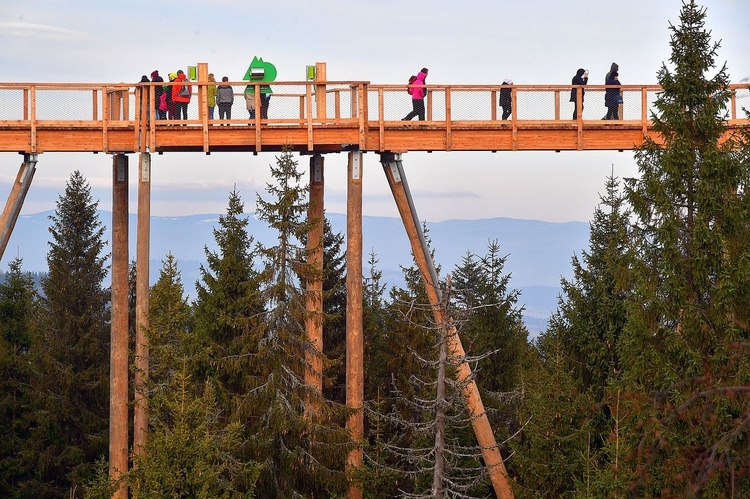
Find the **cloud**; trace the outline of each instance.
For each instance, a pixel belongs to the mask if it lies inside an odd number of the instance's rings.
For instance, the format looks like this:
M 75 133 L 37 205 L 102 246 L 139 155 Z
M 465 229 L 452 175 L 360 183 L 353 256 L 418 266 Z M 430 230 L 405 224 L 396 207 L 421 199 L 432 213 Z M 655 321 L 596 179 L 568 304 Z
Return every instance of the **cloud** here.
M 49 25 L 21 22 L 0 22 L 0 31 L 3 36 L 22 38 L 32 38 L 62 40 L 82 40 L 88 38 L 88 34 L 80 31 L 67 29 Z

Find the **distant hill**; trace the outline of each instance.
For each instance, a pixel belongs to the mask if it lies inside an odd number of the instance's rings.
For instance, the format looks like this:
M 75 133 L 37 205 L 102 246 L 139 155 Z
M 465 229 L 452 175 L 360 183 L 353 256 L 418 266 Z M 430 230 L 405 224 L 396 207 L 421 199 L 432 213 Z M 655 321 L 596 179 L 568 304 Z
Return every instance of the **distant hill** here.
M 427 223 L 437 263 L 442 267 L 441 276 L 450 272 L 469 251 L 478 256 L 485 255 L 489 240 L 498 240 L 502 255 L 507 255 L 505 271 L 511 273 L 510 287 L 521 290 L 520 303 L 525 307 L 524 319 L 532 334 L 543 330 L 552 311 L 556 309 L 561 277 L 571 278 L 570 258 L 588 246 L 589 224 L 584 222 L 555 223 L 505 218 L 475 220 L 453 220 Z M 199 277 L 199 265 L 205 262 L 204 247 L 216 250 L 212 231 L 217 225 L 219 214 L 204 214 L 178 217 L 151 217 L 151 255 L 150 280 L 153 285 L 158 277 L 162 261 L 169 251 L 177 258 L 186 292 L 194 296 L 194 283 Z M 404 285 L 399 266 L 411 266 L 411 255 L 407 237 L 401 220 L 397 218 L 365 216 L 363 222 L 364 273 L 368 273 L 367 260 L 371 251 L 375 253 L 385 281 L 392 285 Z M 0 265 L 1 270 L 6 271 L 10 260 L 19 254 L 23 259 L 23 269 L 27 271 L 45 271 L 49 236 L 49 211 L 20 217 Z M 271 245 L 276 235 L 250 213 L 249 230 L 255 240 Z M 345 233 L 346 219 L 344 214 L 328 213 L 334 232 Z M 135 260 L 136 228 L 136 214 L 130 215 L 130 259 Z M 105 239 L 110 240 L 111 212 L 99 211 L 100 220 L 107 228 Z

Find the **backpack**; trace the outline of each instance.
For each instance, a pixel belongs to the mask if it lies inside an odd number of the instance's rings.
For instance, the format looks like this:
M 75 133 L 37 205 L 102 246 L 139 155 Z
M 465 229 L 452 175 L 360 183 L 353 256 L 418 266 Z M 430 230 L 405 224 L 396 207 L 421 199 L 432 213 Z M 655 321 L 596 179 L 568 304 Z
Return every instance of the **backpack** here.
M 179 89 L 177 95 L 180 97 L 190 97 L 190 93 L 186 85 L 182 85 Z
M 411 95 L 413 91 L 413 89 L 411 86 L 413 83 L 417 78 L 416 76 L 412 75 L 411 77 L 410 75 L 409 81 L 407 87 L 407 93 Z

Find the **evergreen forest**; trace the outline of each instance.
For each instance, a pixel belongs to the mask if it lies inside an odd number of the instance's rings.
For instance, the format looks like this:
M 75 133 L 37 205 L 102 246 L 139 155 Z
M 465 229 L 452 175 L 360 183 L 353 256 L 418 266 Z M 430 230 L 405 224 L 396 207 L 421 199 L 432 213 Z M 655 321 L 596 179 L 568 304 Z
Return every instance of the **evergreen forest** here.
M 280 152 L 271 168 L 272 180 L 253 202 L 257 216 L 277 234 L 273 245 L 259 244 L 248 231 L 243 194 L 233 189 L 213 233 L 217 250 L 206 249 L 198 283 L 182 283 L 178 260 L 164 254 L 158 280 L 149 290 L 149 350 L 147 442 L 141 452 L 132 452 L 130 469 L 114 484 L 108 476 L 111 299 L 105 281 L 111 264 L 90 186 L 78 171 L 69 178 L 50 219 L 48 273 L 40 277 L 24 271 L 22 254 L 11 262 L 0 283 L 0 497 L 17 498 L 109 497 L 122 485 L 136 498 L 188 497 L 343 498 L 354 484 L 366 498 L 407 497 L 456 498 L 495 496 L 473 428 L 477 416 L 464 401 L 468 385 L 476 382 L 515 498 L 614 497 L 750 497 L 750 134 L 728 130 L 729 71 L 716 61 L 719 44 L 705 27 L 707 11 L 692 0 L 684 2 L 670 31 L 671 56 L 656 73 L 661 90 L 652 119 L 661 141 L 648 140 L 634 152 L 640 174 L 635 178 L 609 177 L 593 212 L 588 248 L 571 258 L 573 277 L 563 281 L 558 306 L 541 335 L 531 341 L 522 320 L 519 295 L 503 265 L 502 234 L 492 235 L 484 254 L 467 253 L 454 269 L 439 269 L 441 320 L 437 320 L 416 263 L 402 269 L 405 287 L 385 285 L 375 253 L 365 256 L 362 301 L 364 341 L 364 436 L 355 442 L 347 429 L 346 349 L 347 307 L 345 238 L 323 220 L 308 220 L 309 188 L 293 151 Z M 311 264 L 307 236 L 323 224 L 323 275 Z M 306 302 L 310 279 L 323 281 L 323 316 L 311 318 Z M 323 351 L 310 342 L 305 325 L 310 320 L 323 323 Z M 322 391 L 309 384 L 311 358 L 322 368 Z M 131 265 L 131 350 L 135 328 L 135 265 Z M 363 465 L 354 470 L 346 459 L 355 448 L 363 451 Z M 466 353 L 449 348 L 459 337 Z M 131 379 L 137 373 L 130 350 Z M 195 290 L 189 302 L 185 286 Z M 459 374 L 469 365 L 470 378 Z

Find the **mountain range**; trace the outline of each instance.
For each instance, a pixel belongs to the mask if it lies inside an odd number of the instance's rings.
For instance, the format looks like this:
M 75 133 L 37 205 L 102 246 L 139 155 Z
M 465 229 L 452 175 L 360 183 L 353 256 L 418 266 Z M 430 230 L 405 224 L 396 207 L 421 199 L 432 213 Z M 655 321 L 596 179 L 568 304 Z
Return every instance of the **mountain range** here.
M 589 226 L 587 222 L 554 223 L 541 221 L 504 218 L 474 220 L 449 220 L 438 222 L 427 222 L 428 235 L 442 275 L 451 272 L 469 252 L 480 257 L 486 255 L 489 241 L 497 240 L 501 255 L 506 256 L 504 271 L 511 274 L 509 287 L 520 291 L 519 306 L 523 306 L 524 321 L 533 336 L 544 330 L 551 313 L 556 309 L 561 277 L 571 278 L 571 257 L 588 247 Z M 171 252 L 177 259 L 186 293 L 193 296 L 200 265 L 205 263 L 205 250 L 215 250 L 216 246 L 212 231 L 218 226 L 219 214 L 202 214 L 176 217 L 151 217 L 150 282 L 154 283 L 158 278 L 164 257 Z M 364 216 L 363 223 L 364 274 L 368 275 L 367 259 L 374 253 L 385 282 L 390 286 L 402 286 L 404 281 L 399 266 L 411 266 L 412 260 L 408 239 L 401 220 L 397 218 Z M 23 271 L 47 271 L 46 258 L 50 236 L 48 229 L 52 211 L 20 216 L 1 262 L 0 270 L 5 271 L 10 260 L 16 256 L 23 258 Z M 257 241 L 267 245 L 274 243 L 275 234 L 250 212 L 248 230 Z M 345 234 L 346 228 L 345 214 L 326 213 L 334 232 Z M 129 235 L 130 260 L 135 260 L 136 231 L 136 215 L 131 213 Z M 110 240 L 111 212 L 99 211 L 100 220 L 106 228 L 104 239 Z

